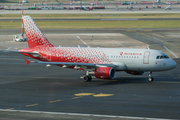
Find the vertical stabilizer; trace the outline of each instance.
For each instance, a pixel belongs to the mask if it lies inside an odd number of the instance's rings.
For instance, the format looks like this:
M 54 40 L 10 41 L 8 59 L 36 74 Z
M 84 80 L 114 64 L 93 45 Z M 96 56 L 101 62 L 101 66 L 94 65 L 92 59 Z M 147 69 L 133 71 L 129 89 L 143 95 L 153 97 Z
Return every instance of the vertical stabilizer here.
M 26 33 L 26 35 L 28 43 L 29 48 L 34 48 L 32 47 L 40 46 L 53 47 L 53 46 L 47 39 L 41 31 L 33 20 L 30 16 L 23 16 L 23 20 Z

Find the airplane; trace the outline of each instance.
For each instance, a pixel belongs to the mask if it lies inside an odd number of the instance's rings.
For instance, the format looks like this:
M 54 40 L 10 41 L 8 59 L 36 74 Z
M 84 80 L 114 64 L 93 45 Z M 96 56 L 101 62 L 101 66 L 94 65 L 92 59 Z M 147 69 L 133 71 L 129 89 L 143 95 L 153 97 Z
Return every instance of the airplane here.
M 129 74 L 136 75 L 142 75 L 146 72 L 149 72 L 148 79 L 151 83 L 154 79 L 151 72 L 164 71 L 172 69 L 176 67 L 176 62 L 170 58 L 164 53 L 160 51 L 151 49 L 140 49 L 118 48 L 104 48 L 82 47 L 60 47 L 62 46 L 57 47 L 51 44 L 44 35 L 30 16 L 23 16 L 23 20 L 27 38 L 29 48 L 20 49 L 19 52 L 24 55 L 34 59 L 39 60 L 40 61 L 30 61 L 25 59 L 27 65 L 30 63 L 46 64 L 47 66 L 56 65 L 64 68 L 68 68 L 82 70 L 86 71 L 86 74 L 82 77 L 86 81 L 91 81 L 93 76 L 100 79 L 114 79 L 117 71 L 124 71 Z

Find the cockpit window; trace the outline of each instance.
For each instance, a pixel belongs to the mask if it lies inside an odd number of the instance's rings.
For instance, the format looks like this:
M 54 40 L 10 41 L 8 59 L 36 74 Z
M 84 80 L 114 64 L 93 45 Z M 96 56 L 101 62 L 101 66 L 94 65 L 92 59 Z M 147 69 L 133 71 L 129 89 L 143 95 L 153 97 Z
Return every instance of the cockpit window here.
M 166 55 L 160 55 L 155 58 L 157 59 L 166 59 L 170 58 Z
M 157 56 L 156 59 L 159 59 L 159 56 Z
M 167 59 L 170 58 L 166 55 L 163 57 Z

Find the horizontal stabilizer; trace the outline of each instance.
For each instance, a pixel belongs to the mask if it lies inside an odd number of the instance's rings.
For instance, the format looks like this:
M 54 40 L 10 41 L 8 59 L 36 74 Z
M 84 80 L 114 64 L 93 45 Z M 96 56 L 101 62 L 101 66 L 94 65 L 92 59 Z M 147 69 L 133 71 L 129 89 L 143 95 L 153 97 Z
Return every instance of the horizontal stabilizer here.
M 27 65 L 31 62 L 25 59 L 26 63 L 26 65 Z

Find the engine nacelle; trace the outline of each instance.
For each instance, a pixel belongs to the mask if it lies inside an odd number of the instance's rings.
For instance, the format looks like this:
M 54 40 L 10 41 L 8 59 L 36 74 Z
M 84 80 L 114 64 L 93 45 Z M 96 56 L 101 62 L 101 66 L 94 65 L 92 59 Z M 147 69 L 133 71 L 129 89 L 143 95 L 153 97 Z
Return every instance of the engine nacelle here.
M 141 71 L 126 71 L 126 73 L 134 75 L 143 75 L 145 73 Z
M 115 76 L 115 69 L 114 69 L 111 67 L 97 67 L 99 68 L 95 68 L 94 74 L 96 78 L 105 79 L 113 79 Z

